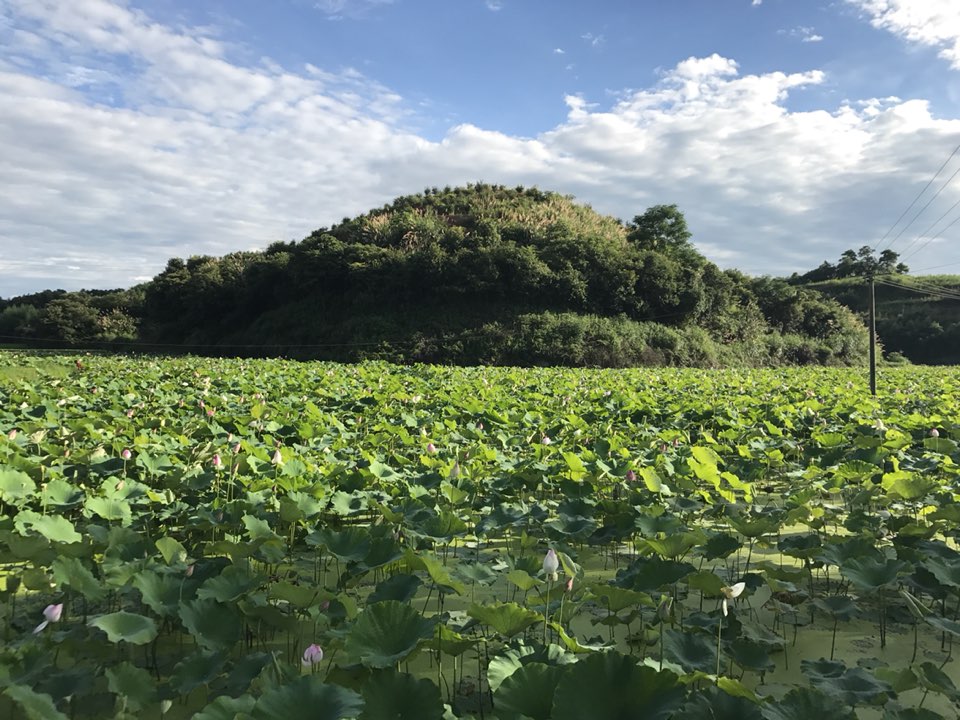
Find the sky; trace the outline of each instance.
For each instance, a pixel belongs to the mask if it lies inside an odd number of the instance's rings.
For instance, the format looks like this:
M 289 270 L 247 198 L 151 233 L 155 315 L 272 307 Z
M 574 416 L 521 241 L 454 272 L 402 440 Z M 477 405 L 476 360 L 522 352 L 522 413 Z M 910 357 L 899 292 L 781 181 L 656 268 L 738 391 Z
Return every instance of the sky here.
M 427 187 L 483 182 L 559 191 L 626 222 L 654 204 L 677 204 L 685 214 L 697 248 L 721 267 L 779 276 L 805 271 L 862 245 L 895 250 L 917 272 L 960 272 L 960 180 L 951 180 L 960 169 L 960 70 L 960 2 L 949 0 L 269 0 L 0 0 L 0 298 L 46 289 L 115 288 L 146 281 L 162 271 L 168 259 L 264 248 L 277 240 L 289 241 Z

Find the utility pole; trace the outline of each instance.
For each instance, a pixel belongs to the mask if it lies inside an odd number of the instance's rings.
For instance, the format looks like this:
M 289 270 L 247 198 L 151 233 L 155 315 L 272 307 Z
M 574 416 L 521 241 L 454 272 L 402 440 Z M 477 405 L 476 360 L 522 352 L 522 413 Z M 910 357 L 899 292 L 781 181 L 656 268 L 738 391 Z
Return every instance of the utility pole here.
M 870 367 L 869 374 L 870 391 L 873 396 L 877 395 L 876 384 L 876 324 L 875 301 L 875 280 L 873 272 L 868 275 L 869 291 L 869 361 Z

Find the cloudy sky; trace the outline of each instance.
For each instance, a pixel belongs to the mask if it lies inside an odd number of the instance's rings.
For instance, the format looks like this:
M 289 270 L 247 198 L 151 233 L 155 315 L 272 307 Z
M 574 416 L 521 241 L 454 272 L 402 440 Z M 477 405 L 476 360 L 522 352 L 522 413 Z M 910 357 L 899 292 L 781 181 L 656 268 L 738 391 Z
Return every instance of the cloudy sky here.
M 722 266 L 775 276 L 808 269 L 852 246 L 891 246 L 916 270 L 960 272 L 960 180 L 947 182 L 960 167 L 960 108 L 960 3 L 955 0 L 439 0 L 0 0 L 0 297 L 48 288 L 123 287 L 160 273 L 169 258 L 262 248 L 277 240 L 291 240 L 424 187 L 480 181 L 539 187 L 571 194 L 602 212 L 628 220 L 653 204 L 676 202 L 685 213 L 699 249 Z

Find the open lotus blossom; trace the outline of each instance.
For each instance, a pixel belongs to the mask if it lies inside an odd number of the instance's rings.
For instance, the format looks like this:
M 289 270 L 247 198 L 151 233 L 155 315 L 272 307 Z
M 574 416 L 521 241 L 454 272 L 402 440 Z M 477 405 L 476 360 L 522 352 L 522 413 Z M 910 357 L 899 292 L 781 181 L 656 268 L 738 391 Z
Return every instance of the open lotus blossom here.
M 63 607 L 63 603 L 52 605 L 48 605 L 43 611 L 44 621 L 39 624 L 34 630 L 34 634 L 40 633 L 49 623 L 54 623 L 59 621 L 62 615 Z
M 739 582 L 729 587 L 722 587 L 721 591 L 723 595 L 722 606 L 723 615 L 728 616 L 728 600 L 733 600 L 741 595 L 745 588 L 745 582 Z
M 318 644 L 310 644 L 304 651 L 302 657 L 302 664 L 305 666 L 312 666 L 322 661 L 323 657 L 323 650 Z
M 545 556 L 543 562 L 543 569 L 545 573 L 550 581 L 557 581 L 558 579 L 559 559 L 556 552 L 553 548 L 549 548 Z
M 129 449 L 125 448 L 121 453 L 121 458 L 125 461 L 127 461 L 131 459 L 132 455 L 131 451 Z

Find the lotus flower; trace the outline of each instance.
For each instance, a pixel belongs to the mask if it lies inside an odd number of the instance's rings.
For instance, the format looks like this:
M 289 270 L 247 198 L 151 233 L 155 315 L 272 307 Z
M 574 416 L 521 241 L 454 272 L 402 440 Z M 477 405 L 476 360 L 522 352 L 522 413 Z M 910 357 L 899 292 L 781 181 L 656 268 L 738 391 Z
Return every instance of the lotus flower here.
M 241 450 L 241 446 L 240 442 L 238 442 L 232 446 L 232 452 L 235 454 L 239 454 Z
M 723 615 L 728 616 L 728 600 L 733 600 L 741 595 L 745 588 L 745 582 L 739 582 L 729 587 L 722 587 L 721 591 L 723 595 L 722 606 Z
M 635 483 L 637 479 L 636 473 L 631 469 L 627 471 L 625 478 L 628 483 Z
M 212 459 L 212 464 L 214 468 L 218 470 L 222 467 L 223 463 L 221 458 L 219 454 L 215 453 Z
M 131 451 L 126 448 L 121 452 L 121 456 L 124 461 L 127 461 L 131 459 L 132 455 Z
M 573 577 L 568 577 L 568 578 L 565 585 L 565 591 L 568 592 L 572 592 L 573 589 L 574 579 Z
M 432 442 L 427 444 L 426 450 L 428 453 L 433 454 L 437 451 L 435 446 Z
M 543 562 L 543 570 L 550 581 L 557 581 L 558 579 L 559 559 L 556 552 L 553 548 L 549 548 L 545 556 Z
M 552 441 L 550 437 L 546 435 L 544 435 L 541 440 L 541 444 L 545 445 L 549 445 L 553 442 Z
M 39 624 L 34 630 L 34 634 L 38 634 L 50 623 L 59 622 L 63 609 L 63 603 L 53 605 L 48 605 L 43 611 L 44 621 Z
M 9 440 L 14 440 L 17 436 L 17 431 L 16 429 L 12 429 L 8 432 L 7 436 Z
M 322 661 L 323 657 L 323 650 L 318 644 L 310 644 L 304 651 L 302 657 L 302 664 L 305 666 L 310 667 Z
M 929 436 L 933 438 L 938 438 L 939 436 L 939 432 L 937 428 L 932 428 L 929 432 Z
M 272 464 L 277 465 L 281 465 L 283 462 L 282 456 L 280 451 L 278 447 L 274 453 L 271 460 Z
M 448 479 L 452 480 L 458 478 L 461 473 L 461 469 L 458 461 L 455 462 L 448 474 Z

